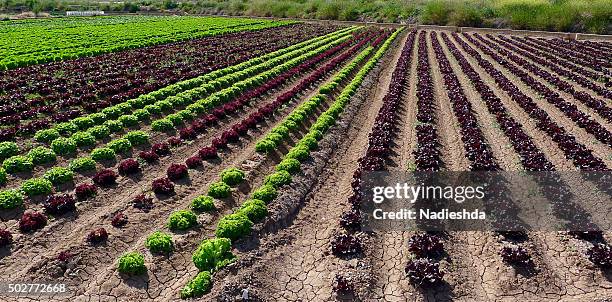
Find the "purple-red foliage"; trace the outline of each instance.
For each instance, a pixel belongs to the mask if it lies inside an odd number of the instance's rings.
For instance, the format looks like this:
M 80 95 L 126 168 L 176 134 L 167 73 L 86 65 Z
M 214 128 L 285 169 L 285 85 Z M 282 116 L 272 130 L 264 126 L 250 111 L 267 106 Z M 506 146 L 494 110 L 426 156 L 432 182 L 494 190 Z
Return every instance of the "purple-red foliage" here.
M 139 163 L 136 159 L 130 158 L 129 158 L 120 162 L 118 169 L 120 175 L 128 175 L 137 173 L 140 171 L 140 167 Z
M 153 198 L 150 197 L 144 194 L 138 194 L 132 201 L 134 207 L 138 209 L 142 210 L 146 212 L 153 208 Z
M 28 211 L 23 214 L 19 222 L 19 229 L 23 232 L 29 232 L 37 230 L 42 228 L 46 225 L 47 221 L 47 217 L 43 214 L 38 212 Z
M 208 146 L 200 149 L 198 152 L 199 157 L 203 160 L 209 159 L 213 159 L 218 157 L 217 150 L 218 149 L 214 146 Z
M 335 236 L 332 241 L 331 244 L 332 253 L 338 256 L 342 256 L 353 255 L 362 252 L 362 245 L 360 239 L 352 235 L 348 234 L 341 234 Z
M 0 247 L 4 247 L 10 245 L 13 241 L 12 235 L 10 231 L 4 229 L 0 229 Z
M 159 158 L 159 157 L 154 151 L 150 150 L 148 151 L 142 151 L 139 153 L 139 157 L 148 163 L 152 163 L 158 160 Z
M 201 158 L 197 155 L 196 155 L 186 159 L 185 164 L 191 169 L 193 169 L 203 166 Z
M 172 194 L 174 191 L 174 185 L 170 179 L 166 178 L 158 178 L 160 179 L 155 179 L 152 183 L 152 189 L 155 193 L 160 194 Z
M 99 172 L 92 178 L 95 183 L 100 186 L 109 186 L 115 184 L 115 182 L 118 176 L 116 172 L 110 169 L 104 169 Z
M 97 228 L 99 229 L 92 230 L 87 236 L 87 241 L 93 244 L 98 244 L 103 242 L 107 240 L 108 239 L 108 235 L 107 231 L 103 228 Z
M 75 194 L 78 200 L 85 200 L 96 195 L 97 191 L 97 187 L 95 185 L 88 183 L 83 183 L 78 185 L 77 185 L 75 190 Z
M 59 215 L 64 214 L 68 212 L 76 210 L 75 201 L 72 195 L 66 194 L 62 194 L 58 195 L 53 195 L 49 196 L 44 204 L 45 211 L 49 214 L 55 215 Z
M 172 164 L 168 167 L 167 171 L 167 175 L 170 180 L 178 180 L 184 178 L 188 176 L 188 168 L 186 165 L 180 164 Z
M 166 143 L 156 143 L 151 147 L 151 151 L 160 156 L 170 155 L 170 148 L 168 144 Z
M 128 216 L 121 212 L 117 212 L 113 217 L 111 221 L 111 225 L 118 228 L 123 226 L 127 224 L 128 222 Z

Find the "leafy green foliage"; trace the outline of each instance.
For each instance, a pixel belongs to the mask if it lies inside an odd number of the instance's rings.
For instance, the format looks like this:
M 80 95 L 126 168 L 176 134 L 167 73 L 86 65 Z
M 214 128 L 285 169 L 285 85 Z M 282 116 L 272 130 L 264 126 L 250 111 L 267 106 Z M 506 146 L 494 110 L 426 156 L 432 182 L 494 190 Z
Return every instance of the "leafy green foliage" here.
M 28 154 L 28 156 L 31 160 L 34 165 L 46 164 L 47 163 L 55 162 L 57 157 L 56 156 L 55 152 L 54 151 L 50 149 L 45 147 L 39 146 L 40 147 L 33 148 Z
M 86 130 L 90 128 L 95 125 L 95 124 L 94 120 L 88 117 L 78 117 L 74 119 L 73 118 L 72 123 L 80 130 Z
M 123 137 L 128 140 L 129 140 L 132 145 L 141 145 L 146 144 L 149 140 L 149 136 L 146 132 L 142 131 L 130 131 Z
M 46 173 L 42 176 L 48 180 L 54 185 L 59 185 L 65 183 L 67 183 L 73 181 L 74 177 L 74 172 L 69 169 L 62 167 L 54 167 L 45 172 Z
M 32 171 L 33 167 L 33 164 L 30 158 L 20 155 L 15 155 L 4 160 L 2 165 L 5 171 L 9 173 L 13 173 L 24 172 Z
M 51 142 L 51 148 L 56 154 L 60 155 L 64 155 L 73 154 L 75 153 L 77 149 L 77 145 L 76 141 L 70 138 L 67 138 L 61 137 L 56 139 Z
M 263 185 L 255 191 L 253 192 L 252 197 L 253 199 L 257 199 L 262 200 L 267 203 L 268 203 L 275 199 L 276 198 L 278 193 L 274 187 L 270 185 Z
M 202 195 L 197 197 L 193 200 L 191 204 L 191 208 L 195 211 L 203 212 L 207 212 L 215 210 L 214 200 L 213 198 L 209 196 Z
M 83 131 L 80 131 L 75 133 L 71 136 L 71 140 L 72 139 L 76 142 L 77 146 L 81 147 L 94 146 L 96 142 L 96 139 L 91 133 Z
M 265 139 L 256 143 L 256 151 L 260 153 L 268 153 L 272 152 L 276 149 L 277 145 L 276 143 L 270 140 L 266 139 Z
M 169 217 L 168 225 L 169 229 L 174 230 L 186 230 L 196 225 L 197 225 L 197 216 L 192 212 L 188 210 L 179 210 L 172 213 Z
M 82 158 L 77 158 L 71 161 L 69 165 L 70 169 L 75 172 L 79 172 L 92 171 L 96 169 L 96 162 L 90 157 L 80 157 Z
M 223 170 L 221 173 L 221 180 L 225 183 L 230 186 L 235 186 L 239 184 L 244 180 L 245 174 L 242 170 L 236 168 L 232 168 L 234 167 Z
M 205 240 L 201 243 L 193 254 L 192 259 L 196 267 L 201 271 L 214 271 L 219 269 L 234 261 L 236 258 L 231 252 L 231 241 L 226 238 L 215 238 Z
M 116 153 L 126 153 L 132 149 L 132 145 L 130 141 L 126 139 L 120 138 L 109 142 L 106 146 L 108 148 L 112 150 Z
M 294 174 L 300 171 L 301 170 L 300 168 L 301 164 L 298 160 L 291 158 L 288 158 L 284 159 L 275 167 L 276 171 L 286 171 L 290 173 L 290 174 Z
M 112 133 L 118 132 L 123 130 L 123 125 L 120 121 L 116 120 L 107 120 L 103 125 L 107 127 Z
M 237 213 L 245 215 L 253 222 L 258 222 L 266 216 L 268 212 L 267 207 L 264 201 L 256 199 L 252 199 L 245 201 L 237 212 Z
M 160 254 L 170 254 L 173 250 L 173 246 L 172 237 L 168 234 L 160 231 L 156 231 L 147 237 L 145 242 L 145 246 L 153 253 Z
M 229 197 L 231 194 L 231 190 L 230 186 L 223 182 L 217 182 L 211 184 L 208 191 L 208 195 L 214 198 L 218 198 L 219 199 Z
M 116 155 L 115 151 L 109 148 L 97 148 L 91 151 L 91 158 L 96 161 L 100 162 L 101 161 L 107 160 L 111 160 L 115 159 Z
M 45 195 L 52 193 L 53 189 L 53 184 L 48 180 L 44 178 L 32 178 L 22 182 L 21 189 L 26 195 L 30 196 Z
M 118 120 L 120 121 L 125 128 L 134 126 L 138 125 L 139 120 L 138 119 L 136 116 L 132 115 L 121 115 Z
M 65 123 L 60 123 L 55 125 L 53 128 L 57 130 L 61 135 L 69 135 L 79 130 L 77 126 L 74 124 L 70 122 L 63 122 Z
M 6 184 L 8 180 L 8 176 L 6 171 L 5 170 L 5 169 L 0 167 L 0 185 L 2 185 Z
M 111 130 L 110 130 L 108 126 L 104 125 L 97 125 L 88 130 L 88 132 L 98 140 L 101 140 L 110 137 Z
M 266 177 L 265 182 L 263 182 L 267 185 L 270 185 L 276 188 L 279 188 L 290 183 L 291 183 L 291 175 L 286 171 L 282 170 L 274 173 Z
M 161 119 L 153 122 L 152 125 L 151 124 L 153 130 L 159 132 L 166 132 L 171 130 L 175 128 L 174 127 L 171 121 L 166 119 Z
M 8 142 L 0 142 L 0 160 L 2 160 L 18 154 L 19 153 L 19 149 L 16 143 L 14 142 L 10 142 L 6 141 Z
M 134 275 L 139 275 L 145 273 L 147 269 L 144 263 L 144 257 L 141 253 L 135 252 L 129 252 L 122 255 L 119 260 L 118 267 L 118 271 L 125 274 Z
M 216 232 L 216 236 L 220 238 L 228 238 L 232 240 L 238 239 L 250 233 L 253 224 L 245 214 L 241 213 L 235 213 L 224 216 L 219 222 L 217 226 Z
M 60 137 L 60 133 L 55 129 L 52 128 L 48 129 L 38 130 L 34 136 L 34 139 L 39 142 L 45 143 L 49 143 L 54 140 Z
M 300 146 L 292 148 L 286 155 L 285 158 L 292 158 L 298 160 L 302 162 L 307 159 L 309 155 L 309 150 L 305 147 Z
M 212 278 L 210 272 L 206 271 L 202 271 L 182 289 L 180 295 L 182 299 L 201 297 L 202 296 L 210 291 L 212 287 Z
M 5 209 L 13 209 L 22 205 L 24 197 L 22 193 L 18 190 L 2 190 L 4 191 L 0 191 L 0 208 Z

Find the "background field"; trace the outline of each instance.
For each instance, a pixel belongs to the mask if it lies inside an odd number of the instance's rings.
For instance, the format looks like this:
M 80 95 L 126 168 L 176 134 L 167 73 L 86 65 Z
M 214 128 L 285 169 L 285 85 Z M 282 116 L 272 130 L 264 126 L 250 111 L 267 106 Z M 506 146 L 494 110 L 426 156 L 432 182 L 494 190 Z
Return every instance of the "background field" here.
M 0 12 L 21 12 L 26 11 L 60 13 L 66 10 L 98 9 L 119 12 L 156 12 L 160 11 L 181 12 L 193 14 L 219 14 L 339 20 L 414 23 L 428 24 L 521 29 L 555 31 L 580 32 L 607 34 L 611 33 L 612 6 L 609 1 L 603 0 L 412 0 L 367 1 L 363 0 L 292 0 L 284 1 L 262 0 L 209 0 L 187 1 L 174 0 L 110 1 L 54 0 L 3 0 L 0 4 Z

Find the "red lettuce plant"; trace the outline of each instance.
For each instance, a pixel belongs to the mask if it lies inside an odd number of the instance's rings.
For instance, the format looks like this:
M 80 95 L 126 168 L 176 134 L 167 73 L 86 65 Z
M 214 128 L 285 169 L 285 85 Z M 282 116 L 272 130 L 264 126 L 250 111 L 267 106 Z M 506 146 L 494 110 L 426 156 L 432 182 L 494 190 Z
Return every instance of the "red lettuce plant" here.
M 158 160 L 159 158 L 158 154 L 153 151 L 149 150 L 150 151 L 142 151 L 139 153 L 139 157 L 148 163 L 152 163 Z
M 76 210 L 75 201 L 71 195 L 67 194 L 62 194 L 60 195 L 53 195 L 48 197 L 44 205 L 45 210 L 48 214 L 57 215 L 65 214 L 65 213 Z
M 114 184 L 118 176 L 116 172 L 110 169 L 105 169 L 99 172 L 92 178 L 94 182 L 100 186 L 104 186 L 106 187 L 110 186 Z
M 77 185 L 77 186 L 75 190 L 75 194 L 78 200 L 85 200 L 96 195 L 97 191 L 97 189 L 95 185 L 88 183 L 84 183 Z
M 143 212 L 148 212 L 149 210 L 153 208 L 153 198 L 150 197 L 144 194 L 138 194 L 132 201 L 134 207 L 138 209 L 145 211 Z
M 92 244 L 99 244 L 107 240 L 108 239 L 108 235 L 107 231 L 103 228 L 97 228 L 99 229 L 92 230 L 87 236 L 87 241 L 91 243 Z
M 38 212 L 28 211 L 23 214 L 19 222 L 19 229 L 23 232 L 30 232 L 35 231 L 42 228 L 46 225 L 47 221 L 47 217 L 43 214 Z
M 155 179 L 152 183 L 152 190 L 157 194 L 164 194 L 168 195 L 174 193 L 174 185 L 170 179 L 166 178 L 158 178 L 160 179 Z
M 131 158 L 121 161 L 118 168 L 119 174 L 124 175 L 128 175 L 137 173 L 140 171 L 140 167 L 139 162 L 135 159 Z
M 186 165 L 180 164 L 172 164 L 168 167 L 167 171 L 167 175 L 169 179 L 175 181 L 184 178 L 188 176 L 188 168 Z
M 202 161 L 199 156 L 195 155 L 186 159 L 185 163 L 190 169 L 194 169 L 202 166 L 203 165 Z
M 0 248 L 3 247 L 10 245 L 13 241 L 12 235 L 10 231 L 4 229 L 0 229 Z
M 117 212 L 113 217 L 111 221 L 111 225 L 115 227 L 119 228 L 127 224 L 128 222 L 128 216 L 121 212 Z

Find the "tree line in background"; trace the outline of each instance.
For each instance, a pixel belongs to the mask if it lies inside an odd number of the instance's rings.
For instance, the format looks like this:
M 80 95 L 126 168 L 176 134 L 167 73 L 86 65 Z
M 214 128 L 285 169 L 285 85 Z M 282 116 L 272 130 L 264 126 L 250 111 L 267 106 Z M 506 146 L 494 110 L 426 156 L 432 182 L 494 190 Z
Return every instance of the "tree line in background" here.
M 26 12 L 60 14 L 67 10 L 88 10 L 97 9 L 109 12 L 169 12 L 193 14 L 219 14 L 335 20 L 388 22 L 502 28 L 607 34 L 612 33 L 612 6 L 608 0 L 375 0 L 289 0 L 285 1 L 263 0 L 207 0 L 185 1 L 178 0 L 100 1 L 74 0 L 0 0 L 0 12 L 7 13 Z

